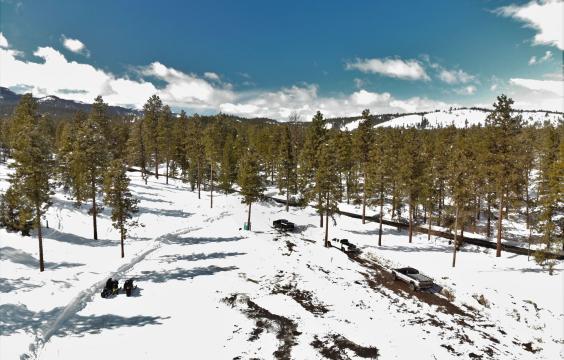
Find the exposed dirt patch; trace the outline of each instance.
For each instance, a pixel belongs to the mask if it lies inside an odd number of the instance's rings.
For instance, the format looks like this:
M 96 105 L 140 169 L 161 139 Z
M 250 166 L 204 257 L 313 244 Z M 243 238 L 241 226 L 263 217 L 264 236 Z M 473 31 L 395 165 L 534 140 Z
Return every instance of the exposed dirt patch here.
M 310 344 L 316 349 L 326 358 L 334 360 L 344 360 L 351 359 L 344 350 L 350 350 L 357 356 L 362 358 L 377 359 L 379 356 L 379 350 L 375 347 L 364 347 L 353 342 L 340 335 L 332 334 L 334 335 L 329 335 L 322 339 L 317 336 L 314 337 L 314 341 Z
M 280 342 L 278 348 L 273 354 L 274 358 L 281 360 L 287 360 L 291 359 L 291 350 L 296 344 L 295 339 L 301 334 L 297 329 L 297 324 L 287 318 L 273 314 L 255 303 L 243 294 L 234 294 L 222 300 L 227 304 L 242 311 L 248 318 L 255 320 L 255 328 L 251 333 L 249 340 L 253 341 L 257 340 L 264 331 L 276 333 L 276 337 Z
M 291 297 L 297 302 L 305 309 L 315 315 L 322 315 L 328 312 L 330 310 L 317 299 L 313 295 L 310 291 L 298 289 L 295 284 L 291 284 L 281 285 L 276 285 L 272 291 L 272 294 L 283 294 Z
M 288 253 L 282 255 L 290 256 L 294 251 L 294 247 L 295 249 L 296 244 L 291 242 L 292 241 L 286 240 L 286 244 L 288 251 Z
M 365 273 L 364 275 L 371 286 L 383 286 L 404 298 L 415 298 L 422 302 L 432 305 L 438 306 L 439 311 L 449 314 L 454 315 L 469 316 L 466 312 L 446 299 L 432 292 L 424 291 L 411 291 L 406 283 L 393 280 L 390 273 L 382 266 L 375 263 L 359 257 L 350 257 L 355 261 L 364 267 L 371 270 L 371 276 Z

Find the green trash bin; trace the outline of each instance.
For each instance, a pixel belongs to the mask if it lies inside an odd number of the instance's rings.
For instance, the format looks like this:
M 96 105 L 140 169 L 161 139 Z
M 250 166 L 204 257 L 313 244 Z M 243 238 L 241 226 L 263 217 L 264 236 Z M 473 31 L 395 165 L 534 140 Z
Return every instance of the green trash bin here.
M 245 222 L 244 221 L 243 229 L 245 230 L 249 230 L 249 223 Z

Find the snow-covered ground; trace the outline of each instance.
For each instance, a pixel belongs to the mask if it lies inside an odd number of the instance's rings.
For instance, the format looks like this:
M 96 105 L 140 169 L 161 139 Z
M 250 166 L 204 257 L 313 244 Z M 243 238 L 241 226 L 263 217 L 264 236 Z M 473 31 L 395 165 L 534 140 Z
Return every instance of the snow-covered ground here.
M 493 251 L 466 245 L 458 254 L 456 268 L 451 268 L 451 246 L 445 241 L 418 234 L 410 245 L 404 232 L 385 226 L 383 246 L 377 247 L 377 224 L 339 216 L 330 227 L 330 237 L 346 237 L 363 249 L 360 260 L 350 258 L 336 248 L 325 249 L 322 244 L 323 233 L 314 210 L 292 208 L 288 214 L 282 205 L 268 202 L 253 205 L 252 231 L 240 230 L 246 218 L 246 208 L 238 195 L 214 195 L 214 208 L 210 210 L 208 192 L 200 199 L 185 185 L 172 179 L 168 185 L 151 177 L 146 185 L 137 173 L 130 173 L 133 193 L 141 200 L 139 219 L 145 226 L 134 230 L 126 243 L 126 258 L 119 258 L 118 233 L 111 227 L 108 208 L 99 218 L 99 241 L 91 240 L 91 217 L 86 214 L 88 205 L 78 209 L 59 192 L 47 216 L 49 224 L 44 240 L 46 271 L 39 273 L 37 239 L 0 231 L 0 359 L 96 359 L 101 357 L 143 359 L 190 358 L 227 359 L 276 358 L 280 359 L 367 358 L 379 355 L 379 359 L 450 359 L 459 354 L 464 358 L 487 359 L 560 359 L 564 354 L 563 264 L 559 264 L 553 277 L 522 256 L 508 253 L 497 259 Z M 430 292 L 412 293 L 401 283 L 394 283 L 381 266 L 410 265 L 433 277 L 439 285 Z M 139 291 L 132 297 L 100 298 L 99 293 L 109 275 L 121 280 L 134 277 Z M 286 235 L 271 230 L 270 223 L 281 216 L 300 225 L 299 232 Z M 0 189 L 6 189 L 6 167 L 0 166 Z M 451 303 L 440 292 L 441 286 L 451 291 L 455 298 Z
M 428 113 L 423 116 L 419 115 L 409 115 L 401 116 L 378 125 L 379 126 L 399 127 L 403 126 L 407 127 L 414 126 L 422 122 L 423 117 L 427 119 L 429 123 L 428 127 L 435 128 L 440 126 L 444 127 L 453 125 L 458 128 L 462 128 L 466 126 L 480 125 L 484 125 L 489 112 L 485 112 L 480 110 L 463 109 L 449 111 L 445 110 Z M 539 112 L 535 112 L 523 111 L 525 112 L 515 113 L 521 115 L 526 124 L 533 124 L 536 122 L 544 123 L 546 121 L 556 124 L 564 119 L 562 114 Z
M 413 115 L 401 115 L 391 120 L 376 125 L 376 127 L 413 127 L 419 125 L 425 117 L 428 121 L 427 128 L 432 128 L 445 127 L 453 125 L 458 128 L 469 127 L 475 125 L 485 125 L 485 121 L 490 112 L 472 109 L 457 109 L 452 111 L 444 110 L 426 113 L 423 115 L 411 114 Z M 553 113 L 524 111 L 515 114 L 520 114 L 526 124 L 533 124 L 539 121 L 542 125 L 546 120 L 555 125 L 564 120 L 564 115 L 560 113 Z M 362 120 L 356 120 L 342 126 L 340 130 L 347 130 L 351 131 L 357 128 Z

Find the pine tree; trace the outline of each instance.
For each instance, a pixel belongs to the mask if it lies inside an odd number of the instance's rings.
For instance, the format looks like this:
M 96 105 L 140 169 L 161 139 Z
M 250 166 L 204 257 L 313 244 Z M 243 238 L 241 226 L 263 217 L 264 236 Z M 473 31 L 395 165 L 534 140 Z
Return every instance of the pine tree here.
M 542 233 L 541 241 L 544 246 L 544 250 L 548 252 L 557 252 L 560 248 L 564 248 L 564 230 L 562 227 L 562 220 L 558 221 L 564 211 L 563 203 L 564 199 L 564 144 L 558 135 L 557 130 L 550 126 L 545 129 L 541 148 L 540 159 L 539 198 L 538 196 L 539 214 L 536 228 Z M 551 276 L 557 262 L 554 258 L 538 251 L 535 255 L 535 260 L 541 265 L 546 265 Z
M 10 165 L 15 171 L 10 177 L 10 183 L 20 201 L 29 204 L 28 209 L 32 210 L 39 243 L 39 263 L 40 271 L 44 271 L 44 260 L 41 221 L 41 217 L 51 204 L 50 199 L 52 188 L 50 181 L 52 170 L 51 147 L 42 127 L 41 120 L 37 114 L 37 104 L 30 93 L 22 96 L 13 116 L 14 123 L 13 154 L 14 163 Z
M 173 149 L 172 138 L 173 115 L 168 105 L 164 105 L 161 110 L 159 115 L 157 127 L 157 148 L 161 150 L 161 155 L 165 161 L 165 183 L 168 184 L 169 182 L 169 167 Z
M 134 198 L 129 189 L 129 185 L 130 181 L 126 173 L 126 167 L 124 163 L 121 159 L 114 159 L 111 163 L 104 181 L 104 191 L 106 195 L 104 201 L 109 206 L 112 208 L 111 217 L 113 227 L 120 231 L 121 258 L 124 258 L 124 241 L 126 237 L 128 229 L 138 225 L 137 221 L 131 221 L 132 215 L 138 211 L 137 205 L 138 200 Z
M 517 142 L 522 126 L 522 119 L 520 115 L 516 116 L 512 116 L 512 105 L 515 101 L 503 95 L 497 97 L 497 102 L 493 104 L 494 110 L 486 119 L 486 124 L 489 130 L 490 138 L 490 151 L 492 158 L 492 171 L 495 177 L 495 182 L 496 192 L 498 199 L 498 205 L 499 215 L 498 219 L 497 240 L 496 257 L 501 256 L 501 241 L 503 222 L 503 210 L 509 201 L 511 195 L 519 185 L 519 167 L 517 166 L 519 147 Z
M 188 123 L 186 141 L 186 148 L 187 154 L 190 164 L 190 180 L 191 184 L 196 184 L 198 192 L 198 199 L 201 199 L 201 187 L 205 162 L 205 146 L 203 140 L 203 129 L 199 116 L 195 115 Z
M 370 146 L 372 142 L 372 125 L 370 119 L 370 111 L 366 108 L 362 113 L 362 121 L 360 122 L 358 127 L 353 133 L 352 143 L 353 147 L 353 153 L 358 164 L 362 177 L 362 223 L 365 224 L 366 207 L 368 194 L 367 182 L 369 181 L 367 178 L 368 174 L 367 167 L 368 167 Z
M 75 155 L 84 163 L 84 173 L 81 179 L 85 182 L 82 187 L 89 189 L 80 194 L 82 198 L 77 198 L 77 202 L 88 199 L 93 203 L 89 211 L 93 219 L 93 239 L 98 240 L 97 227 L 97 216 L 99 211 L 99 207 L 96 200 L 98 193 L 102 190 L 103 182 L 103 177 L 109 162 L 109 155 L 107 143 L 104 133 L 104 124 L 106 120 L 107 106 L 99 95 L 95 100 L 88 118 L 78 130 L 77 145 L 75 149 Z
M 232 136 L 229 133 L 226 137 L 223 148 L 221 161 L 220 164 L 220 187 L 225 194 L 230 193 L 233 183 L 236 179 L 237 172 L 236 171 L 237 161 L 236 154 L 234 150 L 234 141 Z
M 279 152 L 278 156 L 279 162 L 277 183 L 280 191 L 286 194 L 286 211 L 289 211 L 290 196 L 291 190 L 295 185 L 297 181 L 297 166 L 295 145 L 290 132 L 290 126 L 286 124 L 281 127 Z
M 378 246 L 381 246 L 382 242 L 383 217 L 385 196 L 389 180 L 388 167 L 388 155 L 390 150 L 389 147 L 388 137 L 385 130 L 379 129 L 375 138 L 375 140 L 371 145 L 369 153 L 369 161 L 367 165 L 368 180 L 367 185 L 370 193 L 378 193 L 379 219 Z
M 327 135 L 327 131 L 325 127 L 325 121 L 322 114 L 318 111 L 308 126 L 302 150 L 300 154 L 298 171 L 299 175 L 299 186 L 304 198 L 306 204 L 315 199 L 317 200 L 317 209 L 320 216 L 320 227 L 323 227 L 323 203 L 322 194 L 315 185 L 316 173 L 319 166 L 319 160 L 318 158 L 319 150 L 326 140 Z
M 159 174 L 159 168 L 160 156 L 159 152 L 160 148 L 159 129 L 159 119 L 161 115 L 161 111 L 163 106 L 161 99 L 156 95 L 152 95 L 145 104 L 143 108 L 143 115 L 144 143 L 148 153 L 153 155 L 153 160 L 155 168 L 155 176 L 158 180 Z
M 242 157 L 238 177 L 238 183 L 241 188 L 240 192 L 243 197 L 243 203 L 248 205 L 248 230 L 251 230 L 251 207 L 252 203 L 260 199 L 265 189 L 263 179 L 260 173 L 260 167 L 258 161 L 258 156 L 254 148 L 250 148 L 248 152 Z
M 209 172 L 210 178 L 209 177 L 210 191 L 210 208 L 213 208 L 214 175 L 216 171 L 216 165 L 218 161 L 220 152 L 219 149 L 222 148 L 219 144 L 219 140 L 222 134 L 219 126 L 217 121 L 215 121 L 204 130 L 204 142 L 205 154 L 208 161 L 210 170 Z
M 338 210 L 338 204 L 340 196 L 340 187 L 338 174 L 336 166 L 336 158 L 334 150 L 334 143 L 328 142 L 321 145 L 318 151 L 318 158 L 319 160 L 315 175 L 315 189 L 317 193 L 321 194 L 321 214 L 325 214 L 325 227 L 324 246 L 329 247 L 330 246 L 328 234 L 329 224 L 329 217 L 333 218 L 333 216 Z

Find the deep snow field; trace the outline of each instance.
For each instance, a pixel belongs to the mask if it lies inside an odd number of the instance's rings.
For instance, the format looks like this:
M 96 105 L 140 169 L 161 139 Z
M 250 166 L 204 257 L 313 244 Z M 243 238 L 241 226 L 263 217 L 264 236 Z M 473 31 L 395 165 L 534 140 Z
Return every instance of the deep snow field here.
M 494 251 L 467 245 L 458 253 L 456 269 L 451 267 L 452 247 L 446 240 L 417 235 L 410 245 L 406 233 L 384 226 L 383 246 L 377 247 L 377 224 L 340 216 L 330 227 L 330 237 L 345 237 L 360 246 L 364 253 L 355 260 L 335 248 L 323 248 L 324 229 L 318 227 L 319 218 L 313 209 L 291 208 L 288 214 L 282 205 L 267 201 L 252 206 L 252 231 L 241 230 L 248 209 L 237 195 L 214 194 L 214 208 L 209 209 L 209 193 L 202 191 L 202 200 L 183 183 L 151 177 L 146 186 L 138 173 L 130 173 L 133 193 L 140 199 L 138 219 L 145 225 L 132 231 L 126 243 L 124 259 L 120 258 L 118 234 L 111 226 L 107 207 L 99 218 L 99 240 L 92 240 L 92 218 L 86 214 L 88 205 L 78 208 L 59 191 L 47 216 L 49 228 L 44 230 L 45 272 L 39 273 L 37 237 L 23 237 L 0 228 L 0 359 L 272 359 L 345 359 L 368 358 L 389 359 L 560 359 L 564 354 L 563 265 L 559 264 L 553 277 L 523 256 L 507 253 L 496 259 Z M 401 283 L 393 282 L 381 266 L 412 266 L 435 279 L 437 286 L 430 291 L 412 293 Z M 121 295 L 106 300 L 98 295 L 109 276 L 119 279 L 135 278 L 138 289 L 134 297 Z M 283 235 L 270 228 L 273 220 L 283 217 L 300 225 L 299 232 Z M 0 191 L 7 188 L 7 168 L 0 165 Z M 441 286 L 450 290 L 456 298 L 451 302 L 440 293 Z

